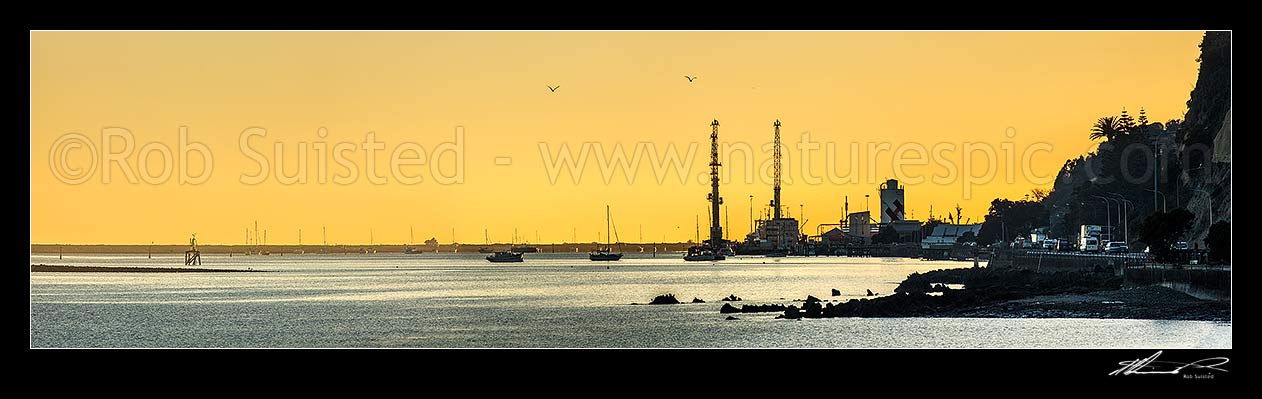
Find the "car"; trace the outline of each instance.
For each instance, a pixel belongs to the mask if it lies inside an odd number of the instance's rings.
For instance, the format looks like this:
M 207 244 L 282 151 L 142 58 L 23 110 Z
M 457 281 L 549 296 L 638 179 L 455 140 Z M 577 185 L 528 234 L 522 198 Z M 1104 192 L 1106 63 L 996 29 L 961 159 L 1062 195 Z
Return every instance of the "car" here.
M 1124 253 L 1128 252 L 1128 246 L 1123 242 L 1112 241 L 1107 243 L 1104 250 L 1107 253 Z
M 1187 241 L 1180 241 L 1173 244 L 1172 245 L 1172 249 L 1177 250 L 1188 250 L 1190 247 Z

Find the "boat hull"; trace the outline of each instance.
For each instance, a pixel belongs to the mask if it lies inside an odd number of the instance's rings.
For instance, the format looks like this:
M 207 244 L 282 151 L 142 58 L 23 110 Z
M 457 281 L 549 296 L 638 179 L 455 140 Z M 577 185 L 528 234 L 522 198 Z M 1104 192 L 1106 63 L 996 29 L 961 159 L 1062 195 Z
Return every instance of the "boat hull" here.
M 705 254 L 703 255 L 688 255 L 684 257 L 684 261 L 714 261 L 723 260 L 726 258 L 723 255 Z
M 498 252 L 490 256 L 487 256 L 486 259 L 491 262 L 497 263 L 518 262 L 523 262 L 523 258 L 521 253 L 509 252 Z
M 487 257 L 486 259 L 491 262 L 496 263 L 504 263 L 523 262 L 523 259 L 519 257 L 517 258 L 501 258 Z
M 616 261 L 620 260 L 624 255 L 620 253 L 591 253 L 588 258 L 592 261 Z

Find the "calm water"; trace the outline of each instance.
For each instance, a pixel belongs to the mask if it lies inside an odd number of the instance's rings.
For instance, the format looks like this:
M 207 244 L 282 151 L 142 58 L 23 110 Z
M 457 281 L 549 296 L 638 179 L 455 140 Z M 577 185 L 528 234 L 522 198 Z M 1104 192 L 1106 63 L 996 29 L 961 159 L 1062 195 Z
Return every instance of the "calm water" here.
M 619 263 L 588 262 L 585 254 L 527 254 L 525 264 L 490 264 L 479 254 L 429 254 L 381 254 L 365 255 L 205 256 L 203 267 L 266 270 L 270 273 L 32 273 L 31 278 L 31 346 L 36 347 L 814 347 L 847 348 L 1231 348 L 1231 324 L 1214 322 L 1092 319 L 852 318 L 777 321 L 774 313 L 737 315 L 741 320 L 728 321 L 718 311 L 721 298 L 734 293 L 749 303 L 782 303 L 812 295 L 824 299 L 853 299 L 868 289 L 887 295 L 910 272 L 966 266 L 972 263 L 870 258 L 739 258 L 713 264 L 683 262 L 678 254 L 660 255 L 630 253 Z M 182 264 L 181 256 L 67 256 L 60 261 L 55 256 L 32 256 L 32 263 L 164 267 Z M 637 305 L 663 293 L 673 293 L 683 302 L 698 296 L 708 303 L 661 306 Z M 842 291 L 842 297 L 830 297 L 832 287 Z

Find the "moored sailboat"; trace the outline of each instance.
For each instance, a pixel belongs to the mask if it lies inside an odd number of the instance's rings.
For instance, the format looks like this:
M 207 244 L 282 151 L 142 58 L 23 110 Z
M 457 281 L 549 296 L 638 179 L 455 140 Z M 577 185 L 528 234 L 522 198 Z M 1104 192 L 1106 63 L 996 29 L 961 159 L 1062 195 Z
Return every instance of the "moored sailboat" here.
M 592 261 L 615 261 L 620 260 L 623 256 L 623 252 L 612 252 L 612 242 L 610 237 L 611 225 L 611 216 L 608 204 L 607 206 L 607 226 L 606 239 L 607 243 L 606 247 L 598 249 L 589 253 L 589 259 Z

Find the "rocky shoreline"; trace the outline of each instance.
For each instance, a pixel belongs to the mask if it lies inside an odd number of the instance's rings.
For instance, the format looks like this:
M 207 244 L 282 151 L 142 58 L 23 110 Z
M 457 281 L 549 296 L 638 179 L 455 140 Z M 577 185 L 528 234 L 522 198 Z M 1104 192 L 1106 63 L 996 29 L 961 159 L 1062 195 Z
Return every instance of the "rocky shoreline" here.
M 894 295 L 869 299 L 861 298 L 838 303 L 826 302 L 809 295 L 801 306 L 772 304 L 746 305 L 739 308 L 726 304 L 720 310 L 720 314 L 767 312 L 784 312 L 775 317 L 785 319 L 851 317 L 972 317 L 995 318 L 1108 318 L 1174 320 L 1231 321 L 1231 303 L 1202 300 L 1172 289 L 1157 286 L 1123 289 L 1121 278 L 1102 271 L 1044 273 L 1004 268 L 976 268 L 948 269 L 912 274 L 897 287 Z M 950 285 L 963 285 L 965 289 L 951 289 Z

